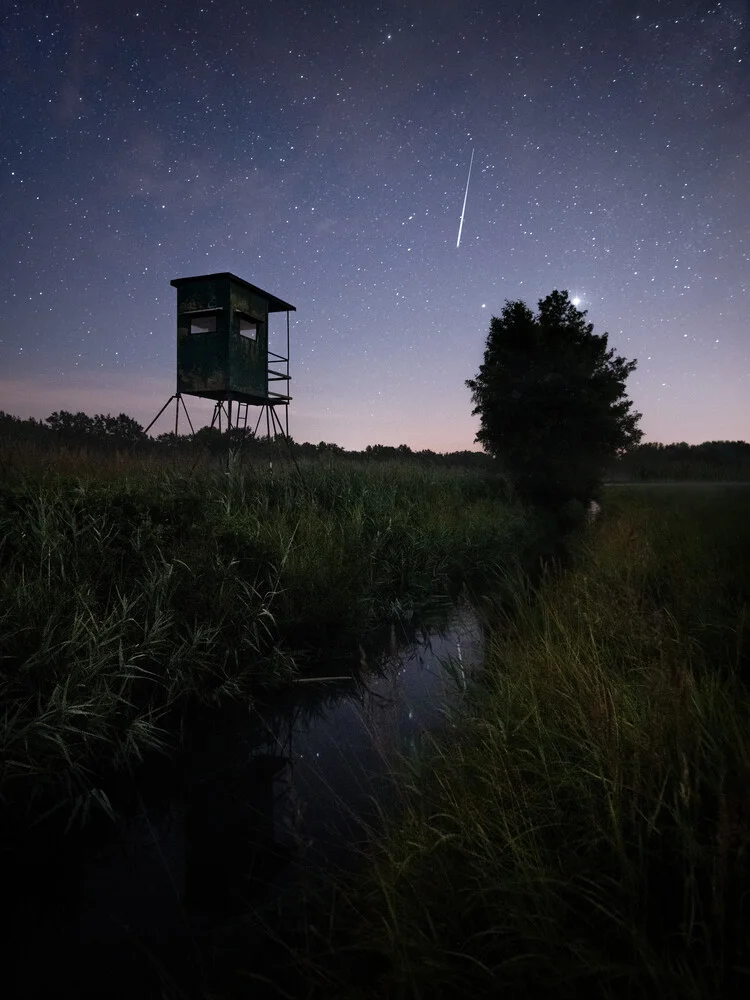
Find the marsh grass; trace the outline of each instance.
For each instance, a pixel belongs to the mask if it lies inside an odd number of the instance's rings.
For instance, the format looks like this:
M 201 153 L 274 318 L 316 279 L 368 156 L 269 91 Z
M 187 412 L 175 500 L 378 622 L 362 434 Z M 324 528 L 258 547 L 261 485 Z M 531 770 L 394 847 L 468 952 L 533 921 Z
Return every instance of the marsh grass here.
M 488 606 L 488 656 L 480 684 L 470 685 L 456 725 L 431 738 L 418 756 L 402 761 L 400 809 L 387 818 L 365 851 L 359 876 L 339 879 L 318 912 L 332 920 L 308 918 L 296 944 L 300 974 L 312 994 L 347 997 L 744 997 L 750 984 L 748 894 L 750 890 L 750 766 L 747 607 L 750 566 L 747 492 L 627 492 L 611 493 L 591 537 L 564 576 L 544 578 L 534 593 L 523 587 L 509 615 Z
M 100 775 L 175 744 L 173 710 L 188 697 L 215 702 L 293 679 L 307 660 L 303 651 L 342 636 L 358 636 L 374 623 L 418 608 L 472 580 L 533 542 L 542 529 L 524 511 L 508 502 L 501 482 L 476 473 L 422 469 L 405 464 L 337 464 L 280 469 L 271 475 L 241 468 L 188 475 L 175 471 L 114 475 L 110 467 L 81 476 L 46 474 L 11 476 L 0 485 L 0 794 L 8 801 L 55 784 L 81 810 L 102 799 Z

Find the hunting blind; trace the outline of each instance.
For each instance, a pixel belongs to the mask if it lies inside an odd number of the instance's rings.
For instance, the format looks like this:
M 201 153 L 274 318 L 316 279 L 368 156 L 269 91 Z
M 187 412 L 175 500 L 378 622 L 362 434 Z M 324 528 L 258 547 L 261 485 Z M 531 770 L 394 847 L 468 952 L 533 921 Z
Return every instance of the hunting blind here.
M 227 429 L 247 427 L 249 406 L 260 407 L 255 434 L 265 412 L 268 437 L 277 430 L 288 439 L 289 369 L 289 313 L 296 310 L 294 306 L 228 272 L 172 279 L 171 284 L 177 291 L 177 391 L 164 406 L 147 430 L 151 427 L 172 400 L 176 400 L 175 437 L 177 432 L 180 403 L 189 419 L 182 396 L 189 395 L 210 399 L 215 402 L 212 426 L 222 427 L 222 418 L 226 419 Z M 278 354 L 269 350 L 269 314 L 286 312 L 286 354 Z M 280 405 L 285 407 L 286 433 L 274 409 Z M 283 392 L 271 391 L 270 383 L 280 383 Z

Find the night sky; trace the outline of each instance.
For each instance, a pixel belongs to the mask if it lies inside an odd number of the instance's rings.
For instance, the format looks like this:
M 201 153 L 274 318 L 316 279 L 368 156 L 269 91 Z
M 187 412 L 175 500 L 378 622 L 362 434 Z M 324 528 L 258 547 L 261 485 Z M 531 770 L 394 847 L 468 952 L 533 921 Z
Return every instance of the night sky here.
M 464 380 L 477 374 L 491 317 L 511 298 L 535 303 L 555 288 L 567 289 L 619 353 L 640 363 L 628 384 L 648 441 L 750 439 L 750 340 L 747 317 L 750 276 L 750 8 L 748 0 L 505 0 L 401 0 L 395 2 L 115 0 L 3 1 L 0 158 L 1 251 L 0 410 L 42 418 L 57 409 L 128 413 L 146 425 L 175 388 L 175 277 L 228 270 L 293 304 L 291 435 L 356 448 L 377 443 L 446 450 L 472 448 L 476 425 Z M 474 156 L 460 245 L 456 244 L 472 148 Z M 201 422 L 211 405 L 188 397 L 190 413 Z

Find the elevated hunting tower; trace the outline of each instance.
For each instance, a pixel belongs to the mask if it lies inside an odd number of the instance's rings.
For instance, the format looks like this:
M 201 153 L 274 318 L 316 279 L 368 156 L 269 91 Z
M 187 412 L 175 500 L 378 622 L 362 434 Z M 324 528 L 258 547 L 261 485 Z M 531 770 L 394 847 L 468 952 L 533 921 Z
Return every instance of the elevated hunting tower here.
M 212 423 L 222 429 L 222 417 L 226 419 L 227 429 L 247 427 L 249 406 L 260 408 L 254 432 L 255 434 L 265 413 L 269 439 L 277 430 L 288 439 L 289 369 L 289 314 L 296 307 L 228 272 L 173 279 L 170 284 L 177 289 L 177 379 L 176 392 L 165 405 L 147 430 L 153 425 L 172 400 L 176 400 L 175 436 L 180 405 L 186 410 L 182 395 L 191 395 L 215 401 Z M 269 313 L 286 312 L 286 354 L 278 354 L 269 350 Z M 278 406 L 285 406 L 285 432 L 275 411 Z M 269 384 L 279 382 L 283 392 L 271 391 Z

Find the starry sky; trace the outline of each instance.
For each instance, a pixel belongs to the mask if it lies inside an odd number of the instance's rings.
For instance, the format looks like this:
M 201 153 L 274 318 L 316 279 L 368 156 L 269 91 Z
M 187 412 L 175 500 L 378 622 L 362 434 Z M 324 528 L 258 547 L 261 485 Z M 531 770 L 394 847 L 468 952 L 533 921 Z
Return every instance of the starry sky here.
M 628 385 L 648 441 L 750 439 L 750 338 L 747 315 L 750 274 L 750 0 L 307 0 L 121 0 L 6 0 L 2 3 L 0 181 L 3 324 L 0 328 L 0 410 L 43 418 L 56 409 L 129 414 L 146 425 L 175 389 L 176 277 L 228 270 L 292 304 L 290 432 L 296 440 L 330 441 L 351 449 L 382 442 L 445 451 L 472 448 L 477 426 L 464 380 L 477 373 L 492 315 L 510 298 L 535 303 L 555 288 L 566 289 L 620 354 L 640 362 Z M 188 398 L 190 413 L 199 424 L 210 416 L 211 404 Z M 472 148 L 474 157 L 459 248 L 456 244 Z M 271 330 L 271 348 L 285 328 L 283 313 Z

